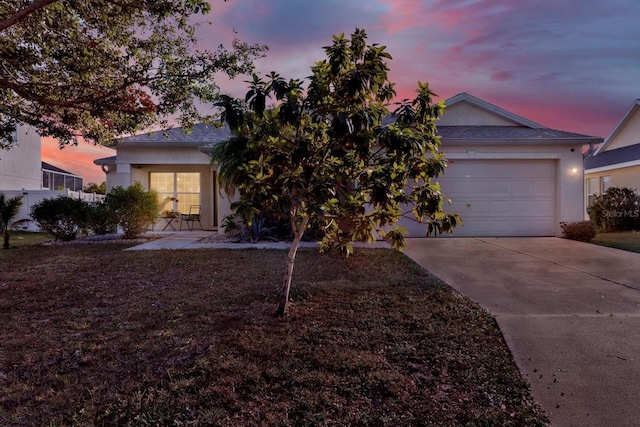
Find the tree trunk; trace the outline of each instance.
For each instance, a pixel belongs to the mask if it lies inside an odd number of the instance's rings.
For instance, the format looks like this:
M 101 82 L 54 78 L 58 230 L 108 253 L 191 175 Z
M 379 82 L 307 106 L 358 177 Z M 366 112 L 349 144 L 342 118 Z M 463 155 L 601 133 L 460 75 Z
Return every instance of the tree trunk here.
M 5 226 L 4 235 L 4 242 L 3 247 L 4 249 L 8 249 L 10 248 L 9 241 L 9 234 L 8 225 Z
M 294 220 L 292 218 L 292 224 L 294 232 L 294 238 L 288 254 L 287 263 L 282 286 L 281 293 L 277 310 L 277 315 L 282 316 L 286 314 L 289 301 L 289 295 L 293 273 L 296 254 L 303 235 L 309 220 L 309 216 L 304 216 L 300 224 L 296 225 Z

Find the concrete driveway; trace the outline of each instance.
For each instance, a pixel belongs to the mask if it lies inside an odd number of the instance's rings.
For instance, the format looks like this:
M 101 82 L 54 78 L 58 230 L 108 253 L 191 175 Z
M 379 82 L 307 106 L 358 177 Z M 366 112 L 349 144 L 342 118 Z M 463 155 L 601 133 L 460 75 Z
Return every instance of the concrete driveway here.
M 432 238 L 428 239 L 407 239 L 406 254 L 426 269 L 481 305 L 494 315 L 519 368 L 531 385 L 534 397 L 543 407 L 553 426 L 640 426 L 640 254 L 557 238 Z

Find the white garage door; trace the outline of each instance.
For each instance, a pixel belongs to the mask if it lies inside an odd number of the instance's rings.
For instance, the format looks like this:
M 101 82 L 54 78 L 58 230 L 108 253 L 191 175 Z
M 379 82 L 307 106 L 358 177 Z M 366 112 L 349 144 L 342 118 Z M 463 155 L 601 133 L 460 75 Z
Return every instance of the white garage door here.
M 445 210 L 459 213 L 465 225 L 456 229 L 453 236 L 463 237 L 496 236 L 553 236 L 555 229 L 555 185 L 556 165 L 554 160 L 450 160 L 444 176 L 438 178 L 443 191 L 453 202 Z M 414 220 L 404 219 L 399 223 L 407 228 L 411 237 L 424 237 L 426 233 L 426 225 L 418 223 Z

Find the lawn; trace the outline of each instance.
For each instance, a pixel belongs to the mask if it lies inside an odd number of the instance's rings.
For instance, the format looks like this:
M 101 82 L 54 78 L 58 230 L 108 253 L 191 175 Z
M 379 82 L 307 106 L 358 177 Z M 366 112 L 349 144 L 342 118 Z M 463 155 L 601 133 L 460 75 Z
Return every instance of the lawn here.
M 591 243 L 621 249 L 634 252 L 640 252 L 640 232 L 636 231 L 629 231 L 625 232 L 598 233 Z
M 359 250 L 347 260 L 302 249 L 296 266 L 290 314 L 284 318 L 274 317 L 277 289 L 284 266 L 285 252 L 261 250 L 122 251 L 123 245 L 97 244 L 91 245 L 23 246 L 0 255 L 0 425 L 92 426 L 97 425 L 288 426 L 320 425 L 347 426 L 438 426 L 467 425 L 534 426 L 547 424 L 514 363 L 494 320 L 477 306 L 428 275 L 400 253 L 382 249 Z

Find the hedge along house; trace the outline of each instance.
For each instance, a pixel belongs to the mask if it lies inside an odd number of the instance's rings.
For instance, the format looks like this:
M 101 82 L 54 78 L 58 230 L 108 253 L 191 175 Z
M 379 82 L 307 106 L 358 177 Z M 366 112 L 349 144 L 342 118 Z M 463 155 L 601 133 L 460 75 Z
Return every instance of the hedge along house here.
M 626 187 L 636 191 L 640 189 L 640 99 L 636 99 L 622 119 L 614 128 L 612 132 L 598 148 L 584 158 L 585 178 L 585 195 L 586 207 L 591 205 L 594 195 L 605 193 L 609 187 Z
M 602 139 L 548 128 L 465 93 L 461 93 L 445 101 L 446 110 L 437 124 L 438 133 L 441 137 L 441 149 L 450 163 L 443 176 L 438 178 L 442 191 L 453 203 L 445 209 L 459 213 L 465 225 L 454 230 L 453 237 L 490 236 L 562 236 L 560 223 L 584 220 L 583 191 L 583 164 L 582 149 L 585 144 L 601 143 Z M 400 222 L 408 229 L 410 237 L 418 237 L 426 235 L 426 226 L 408 218 Z
M 201 222 L 204 229 L 215 229 L 230 212 L 230 203 L 223 192 L 219 191 L 216 168 L 211 162 L 211 149 L 214 144 L 230 137 L 230 132 L 226 129 L 198 123 L 188 135 L 179 128 L 173 128 L 166 132 L 161 131 L 124 138 L 118 145 L 116 156 L 98 159 L 93 162 L 101 166 L 106 175 L 107 191 L 117 186 L 127 187 L 136 182 L 142 183 L 143 187 L 157 192 L 163 211 L 172 211 L 187 213 L 192 205 L 201 205 Z M 157 226 L 162 228 L 166 225 L 161 218 Z
M 463 92 L 445 101 L 447 108 L 437 125 L 442 141 L 441 149 L 450 161 L 444 176 L 437 179 L 446 195 L 453 200 L 447 209 L 460 214 L 465 225 L 456 229 L 453 236 L 561 236 L 560 222 L 580 221 L 584 218 L 582 145 L 603 142 L 598 138 L 550 129 Z M 166 210 L 175 210 L 186 213 L 191 205 L 202 205 L 202 224 L 205 229 L 215 229 L 230 211 L 230 203 L 225 193 L 219 190 L 215 165 L 211 164 L 210 150 L 214 144 L 229 137 L 229 130 L 198 124 L 189 135 L 176 128 L 169 130 L 166 137 L 162 131 L 125 138 L 117 147 L 117 156 L 94 161 L 105 170 L 108 190 L 116 186 L 128 186 L 137 181 L 147 188 L 158 192 Z M 407 228 L 410 237 L 423 237 L 426 233 L 426 225 L 404 218 L 400 224 Z

